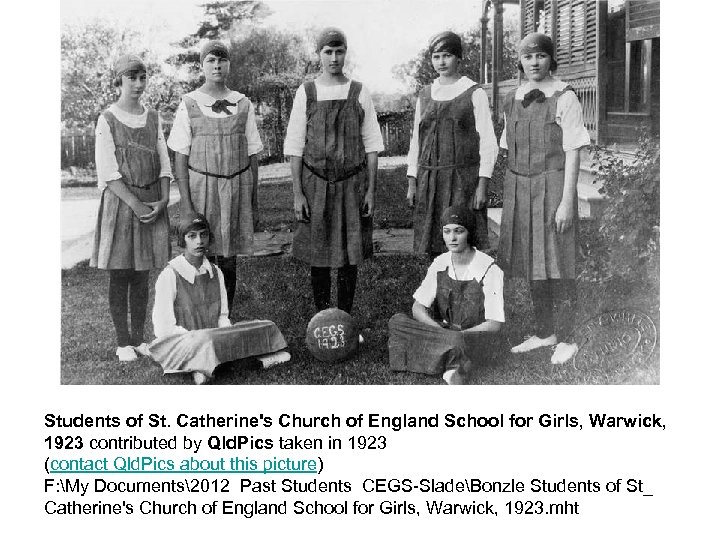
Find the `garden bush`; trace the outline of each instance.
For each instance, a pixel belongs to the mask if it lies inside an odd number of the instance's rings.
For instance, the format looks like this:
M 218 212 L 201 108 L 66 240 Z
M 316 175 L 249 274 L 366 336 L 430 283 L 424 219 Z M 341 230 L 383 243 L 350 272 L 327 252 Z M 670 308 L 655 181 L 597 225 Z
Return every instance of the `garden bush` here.
M 657 277 L 659 272 L 660 232 L 660 149 L 659 138 L 646 129 L 641 134 L 634 161 L 628 162 L 612 149 L 597 147 L 592 150 L 593 167 L 603 184 L 599 191 L 608 198 L 596 227 L 583 229 L 582 242 L 586 255 L 582 277 L 597 281 L 607 281 L 613 278 L 621 278 L 633 280 Z
M 505 151 L 500 150 L 496 160 L 492 176 L 488 184 L 487 190 L 488 196 L 488 202 L 487 206 L 490 208 L 501 208 L 503 204 L 503 186 L 505 171 L 507 164 L 507 156 Z M 493 126 L 498 144 L 504 128 L 504 116 L 500 114 L 493 118 Z

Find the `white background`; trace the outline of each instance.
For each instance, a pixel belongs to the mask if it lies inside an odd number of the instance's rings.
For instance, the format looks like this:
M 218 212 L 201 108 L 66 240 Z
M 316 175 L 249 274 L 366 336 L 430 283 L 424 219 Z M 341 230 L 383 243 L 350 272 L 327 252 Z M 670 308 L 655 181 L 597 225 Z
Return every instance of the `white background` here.
M 717 300 L 717 108 L 713 96 L 718 71 L 714 43 L 718 11 L 712 3 L 663 1 L 663 140 L 662 385 L 650 387 L 231 387 L 84 387 L 59 385 L 60 286 L 58 146 L 59 110 L 59 11 L 55 2 L 3 5 L 2 136 L 3 185 L 2 254 L 3 465 L 2 508 L 5 537 L 106 538 L 151 537 L 194 538 L 201 534 L 258 535 L 269 538 L 290 535 L 301 538 L 476 537 L 494 534 L 501 538 L 539 537 L 544 538 L 712 538 L 717 494 Z M 322 478 L 354 480 L 350 500 L 367 498 L 359 489 L 361 479 L 377 477 L 525 479 L 587 479 L 642 478 L 653 497 L 592 495 L 567 498 L 581 501 L 580 517 L 429 518 L 421 517 L 358 519 L 256 518 L 221 516 L 211 518 L 85 517 L 60 518 L 44 515 L 44 415 L 49 412 L 66 415 L 126 415 L 151 412 L 204 414 L 351 414 L 374 412 L 389 414 L 469 413 L 482 415 L 513 412 L 536 416 L 543 412 L 576 415 L 585 421 L 588 411 L 616 414 L 658 413 L 669 427 L 666 431 L 575 431 L 546 429 L 529 431 L 439 430 L 390 432 L 388 451 L 363 454 L 321 452 L 327 469 Z

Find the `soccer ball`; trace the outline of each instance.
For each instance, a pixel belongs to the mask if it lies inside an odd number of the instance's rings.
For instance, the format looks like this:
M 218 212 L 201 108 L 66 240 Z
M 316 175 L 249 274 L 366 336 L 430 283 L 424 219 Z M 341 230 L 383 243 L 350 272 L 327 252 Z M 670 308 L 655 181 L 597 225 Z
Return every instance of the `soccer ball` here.
M 332 362 L 346 358 L 355 352 L 358 347 L 358 338 L 359 332 L 355 323 L 351 316 L 344 311 L 336 308 L 331 308 L 319 312 L 312 318 L 308 324 L 306 335 L 306 345 L 315 358 L 324 362 Z

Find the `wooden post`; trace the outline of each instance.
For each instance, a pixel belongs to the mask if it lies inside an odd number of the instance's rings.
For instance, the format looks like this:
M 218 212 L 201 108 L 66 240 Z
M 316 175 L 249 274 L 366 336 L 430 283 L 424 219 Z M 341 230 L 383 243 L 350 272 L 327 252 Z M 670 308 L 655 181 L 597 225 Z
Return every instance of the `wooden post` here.
M 480 20 L 481 26 L 481 39 L 480 62 L 480 75 L 479 80 L 481 84 L 487 83 L 486 71 L 487 65 L 487 37 L 488 23 L 489 19 L 487 15 L 487 4 L 485 4 L 484 12 Z
M 628 41 L 626 43 L 625 73 L 624 90 L 624 110 L 626 113 L 630 111 L 630 95 L 631 55 L 631 50 L 632 42 Z
M 557 0 L 551 0 L 551 11 L 550 22 L 551 28 L 550 37 L 551 37 L 555 47 L 555 55 L 557 59 L 558 41 L 557 25 L 558 17 L 558 9 Z M 548 15 L 546 12 L 545 16 L 548 21 Z
M 630 74 L 631 52 L 631 42 L 627 40 L 627 34 L 630 27 L 630 0 L 625 0 L 625 31 L 626 49 L 624 91 L 624 112 L 630 112 Z
M 641 67 L 642 71 L 643 93 L 643 111 L 649 113 L 651 112 L 651 91 L 652 69 L 652 39 L 644 39 L 642 45 L 642 63 Z
M 606 88 L 607 82 L 607 18 L 608 10 L 606 1 L 596 0 L 597 27 L 596 31 L 597 47 L 597 52 L 595 62 L 597 93 L 597 102 L 596 106 L 597 122 L 596 144 L 604 144 L 606 140 L 606 131 L 607 119 L 606 115 L 607 101 L 607 92 Z
M 495 0 L 494 5 L 493 47 L 492 85 L 492 97 L 494 116 L 497 117 L 499 109 L 498 103 L 499 97 L 499 81 L 502 68 L 503 36 L 503 0 Z

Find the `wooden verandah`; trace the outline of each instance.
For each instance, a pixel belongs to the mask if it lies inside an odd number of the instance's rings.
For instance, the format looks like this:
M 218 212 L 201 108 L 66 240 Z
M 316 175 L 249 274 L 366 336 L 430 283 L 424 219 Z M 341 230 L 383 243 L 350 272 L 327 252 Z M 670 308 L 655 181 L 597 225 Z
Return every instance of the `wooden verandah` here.
M 482 3 L 481 26 L 481 62 L 479 68 L 479 80 L 488 94 L 495 115 L 501 114 L 501 106 L 504 96 L 519 83 L 520 79 L 500 80 L 499 74 L 503 72 L 503 19 L 506 5 L 519 5 L 521 38 L 534 31 L 543 32 L 552 37 L 556 47 L 557 76 L 572 86 L 582 105 L 585 124 L 593 140 L 599 143 L 632 141 L 638 125 L 659 122 L 659 0 L 487 0 Z

